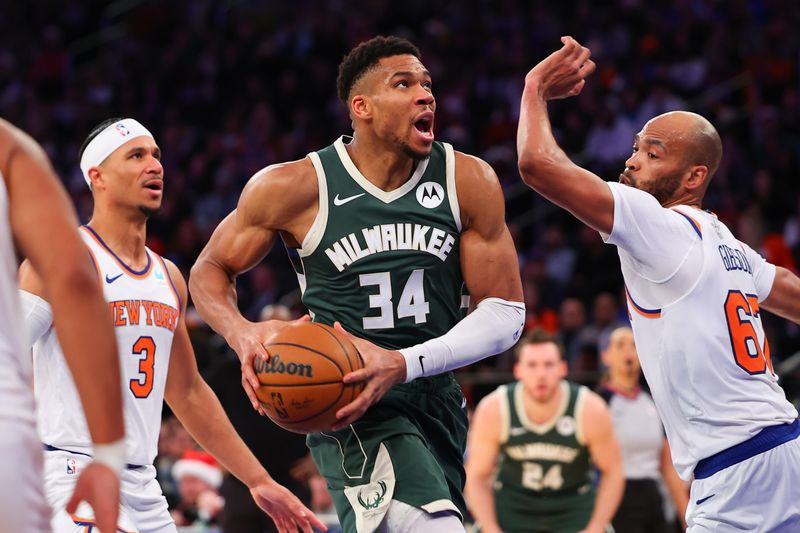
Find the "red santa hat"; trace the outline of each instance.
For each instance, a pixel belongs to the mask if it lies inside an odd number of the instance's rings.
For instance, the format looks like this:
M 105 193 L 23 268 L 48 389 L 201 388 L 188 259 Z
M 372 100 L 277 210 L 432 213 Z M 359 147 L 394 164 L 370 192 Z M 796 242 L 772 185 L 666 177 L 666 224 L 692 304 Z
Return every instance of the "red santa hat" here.
M 176 481 L 180 481 L 183 477 L 188 475 L 193 476 L 206 482 L 212 487 L 216 489 L 221 485 L 223 476 L 222 472 L 214 458 L 206 452 L 194 450 L 187 450 L 180 459 L 172 466 L 172 474 Z

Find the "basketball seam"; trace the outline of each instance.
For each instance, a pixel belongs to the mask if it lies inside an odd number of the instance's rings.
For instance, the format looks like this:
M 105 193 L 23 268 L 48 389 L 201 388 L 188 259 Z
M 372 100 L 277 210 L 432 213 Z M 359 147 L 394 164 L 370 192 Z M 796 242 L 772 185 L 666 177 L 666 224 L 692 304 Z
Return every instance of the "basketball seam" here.
M 301 348 L 310 351 L 319 355 L 330 361 L 334 365 L 336 366 L 340 373 L 343 378 L 345 373 L 343 368 L 332 358 L 325 353 L 305 345 L 295 343 L 283 342 L 279 342 L 277 343 L 272 343 L 265 346 L 268 348 L 274 346 L 291 346 L 297 348 Z
M 347 359 L 350 366 L 350 370 L 353 371 L 355 370 L 352 362 L 350 359 L 348 350 L 346 349 L 336 335 L 332 333 L 325 327 L 320 324 L 312 323 L 313 325 L 318 327 L 333 337 L 335 341 L 339 344 L 343 352 L 347 355 Z M 361 362 L 361 367 L 364 368 L 364 362 L 362 357 L 357 347 L 353 344 L 356 354 L 358 358 Z
M 341 384 L 346 385 L 340 380 L 334 380 L 332 381 L 317 382 L 303 383 L 270 383 L 260 382 L 260 386 L 271 387 L 311 387 L 319 385 L 324 385 Z
M 321 324 L 316 323 L 312 323 L 313 325 L 318 327 L 323 331 L 333 337 L 347 357 L 347 360 L 350 366 L 351 371 L 355 370 L 348 350 L 343 345 L 338 337 Z M 363 390 L 364 386 L 362 386 L 360 391 L 356 385 L 356 384 L 344 384 L 346 385 L 350 385 L 351 395 L 349 403 L 354 401 L 359 393 Z M 354 348 L 356 355 L 361 363 L 361 368 L 364 368 L 364 361 L 357 347 L 351 343 Z
M 294 384 L 278 383 L 261 383 L 265 387 L 288 387 L 310 387 L 340 384 L 338 396 L 314 414 L 298 420 L 272 419 L 276 424 L 288 427 L 293 427 L 323 416 L 329 409 L 341 401 L 346 395 L 345 389 L 350 389 L 351 395 L 350 403 L 354 400 L 358 392 L 356 384 L 346 384 L 339 380 L 310 383 L 298 383 Z M 265 345 L 266 348 L 277 346 L 287 346 L 302 349 L 321 356 L 335 366 L 342 377 L 346 372 L 337 360 L 323 352 L 305 345 L 291 342 L 276 342 Z M 343 344 L 341 340 L 324 325 L 315 323 L 309 323 L 323 330 L 333 338 L 345 355 L 351 372 L 355 370 L 349 351 Z M 363 359 L 357 348 L 353 345 L 354 350 L 363 368 L 364 364 Z M 265 403 L 259 399 L 259 403 Z
M 273 419 L 274 422 L 279 425 L 283 424 L 290 425 L 294 425 L 299 424 L 320 416 L 324 414 L 334 405 L 341 399 L 344 393 L 344 387 L 341 387 L 338 396 L 329 404 L 325 406 L 325 408 L 320 410 L 314 414 L 305 418 L 298 420 L 288 421 L 281 418 L 279 423 Z M 259 399 L 259 403 L 263 404 L 266 403 Z M 339 383 L 338 381 L 333 383 Z

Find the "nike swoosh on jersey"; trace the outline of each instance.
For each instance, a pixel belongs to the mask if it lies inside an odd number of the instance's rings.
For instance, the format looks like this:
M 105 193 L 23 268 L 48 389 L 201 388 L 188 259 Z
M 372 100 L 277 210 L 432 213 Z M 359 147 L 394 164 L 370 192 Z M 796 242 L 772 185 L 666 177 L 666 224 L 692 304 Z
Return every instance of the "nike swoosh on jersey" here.
M 367 193 L 361 193 L 355 195 L 344 198 L 340 198 L 338 193 L 335 197 L 333 202 L 335 206 L 340 206 L 345 204 L 366 194 Z
M 696 500 L 696 505 L 700 505 L 711 498 L 715 496 L 715 493 L 706 497 Z
M 519 436 L 524 434 L 528 431 L 526 428 L 522 427 L 512 427 L 514 428 L 510 428 L 509 433 L 512 436 Z
M 106 274 L 105 279 L 106 283 L 111 284 L 123 275 L 122 273 L 121 273 L 116 276 L 110 278 L 108 274 Z

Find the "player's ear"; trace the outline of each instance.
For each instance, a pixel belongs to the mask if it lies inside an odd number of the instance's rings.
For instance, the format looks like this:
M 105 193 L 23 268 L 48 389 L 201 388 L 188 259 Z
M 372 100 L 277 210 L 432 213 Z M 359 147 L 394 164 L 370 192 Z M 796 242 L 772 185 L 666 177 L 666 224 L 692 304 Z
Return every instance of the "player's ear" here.
M 706 183 L 708 176 L 708 167 L 704 165 L 695 165 L 689 168 L 689 176 L 686 182 L 686 187 L 692 191 L 701 187 Z
M 364 120 L 370 118 L 372 113 L 371 103 L 366 95 L 361 94 L 357 94 L 352 97 L 350 106 L 352 117 Z
M 91 183 L 91 187 L 93 191 L 104 188 L 105 184 L 105 178 L 103 175 L 102 170 L 96 166 L 92 167 L 88 170 L 88 175 Z

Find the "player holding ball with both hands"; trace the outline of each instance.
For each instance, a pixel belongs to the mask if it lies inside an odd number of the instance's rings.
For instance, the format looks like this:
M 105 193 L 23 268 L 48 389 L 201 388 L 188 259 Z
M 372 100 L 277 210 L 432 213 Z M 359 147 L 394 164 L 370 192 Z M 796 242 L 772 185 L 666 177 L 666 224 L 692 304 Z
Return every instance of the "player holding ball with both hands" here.
M 504 218 L 504 200 L 499 181 L 488 163 L 434 140 L 435 106 L 431 78 L 416 47 L 404 39 L 378 36 L 354 48 L 339 65 L 338 94 L 347 107 L 355 131 L 301 160 L 273 165 L 255 174 L 243 190 L 237 209 L 219 225 L 191 272 L 190 287 L 199 312 L 240 356 L 244 386 L 255 408 L 259 408 L 252 362 L 256 356 L 268 357 L 262 344 L 285 323 L 247 321 L 236 308 L 235 277 L 259 263 L 280 236 L 289 250 L 303 294 L 303 301 L 314 320 L 347 331 L 364 360 L 365 368 L 345 375 L 344 382 L 364 381 L 364 393 L 338 412 L 338 421 L 331 431 L 309 435 L 307 441 L 319 470 L 326 478 L 345 532 L 403 531 L 464 532 L 463 462 L 467 425 L 465 398 L 451 371 L 511 347 L 520 334 L 525 316 L 516 252 Z M 476 309 L 464 318 L 468 295 L 477 303 Z

